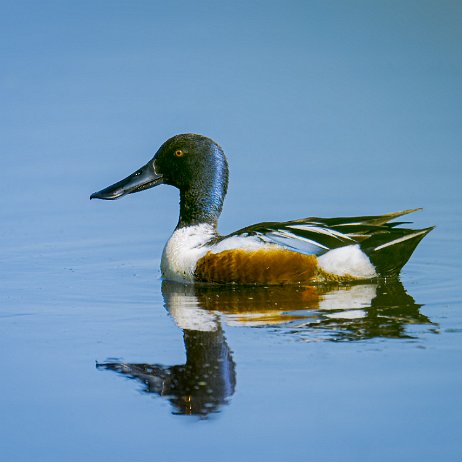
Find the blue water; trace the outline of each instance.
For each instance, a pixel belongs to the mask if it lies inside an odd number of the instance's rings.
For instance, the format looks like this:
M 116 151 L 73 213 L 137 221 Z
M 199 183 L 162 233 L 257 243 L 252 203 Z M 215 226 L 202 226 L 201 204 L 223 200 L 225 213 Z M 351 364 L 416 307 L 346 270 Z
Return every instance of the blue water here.
M 461 459 L 462 303 L 460 291 L 462 247 L 461 164 L 461 7 L 452 2 L 293 2 L 215 2 L 154 2 L 1 2 L 2 70 L 0 221 L 0 351 L 3 375 L 0 384 L 0 448 L 2 459 L 15 461 L 230 460 L 400 461 L 457 460 Z M 113 202 L 89 201 L 89 194 L 125 177 L 148 160 L 167 137 L 180 132 L 200 132 L 219 141 L 228 155 L 232 177 L 219 229 L 225 233 L 259 221 L 318 216 L 377 214 L 420 206 L 425 210 L 410 217 L 417 227 L 438 226 L 421 242 L 397 283 L 317 288 L 307 292 L 297 288 L 200 289 L 161 282 L 159 265 L 162 249 L 177 221 L 178 193 L 166 185 Z

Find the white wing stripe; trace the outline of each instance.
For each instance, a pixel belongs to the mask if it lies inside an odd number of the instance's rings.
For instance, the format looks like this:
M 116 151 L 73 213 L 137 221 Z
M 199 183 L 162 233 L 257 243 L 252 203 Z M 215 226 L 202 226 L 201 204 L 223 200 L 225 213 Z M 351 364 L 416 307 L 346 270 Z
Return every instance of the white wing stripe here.
M 329 247 L 327 247 L 317 242 L 310 239 L 281 230 L 277 230 L 270 233 L 280 237 L 288 239 L 293 239 L 298 240 L 312 244 L 316 246 L 324 249 L 329 250 Z
M 426 233 L 427 231 L 428 230 L 424 230 L 419 232 L 418 232 L 407 235 L 399 238 L 387 243 L 380 245 L 373 250 L 377 251 L 390 246 L 393 245 L 400 243 Z
M 320 227 L 316 227 L 308 225 L 289 225 L 288 227 L 295 229 L 299 229 L 302 230 L 315 232 L 321 234 L 327 235 L 327 236 L 345 239 L 352 241 L 352 239 L 348 236 L 344 234 L 337 231 L 325 228 Z

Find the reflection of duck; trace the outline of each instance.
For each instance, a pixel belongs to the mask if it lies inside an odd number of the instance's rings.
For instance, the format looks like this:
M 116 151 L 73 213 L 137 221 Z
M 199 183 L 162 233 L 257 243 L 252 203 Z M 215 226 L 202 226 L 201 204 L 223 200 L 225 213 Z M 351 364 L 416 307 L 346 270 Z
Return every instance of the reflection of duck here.
M 183 329 L 186 354 L 186 363 L 181 365 L 167 366 L 156 364 L 138 364 L 107 362 L 98 364 L 98 368 L 113 370 L 125 376 L 141 381 L 144 385 L 144 392 L 157 394 L 168 399 L 174 407 L 174 413 L 190 415 L 205 416 L 212 412 L 217 412 L 222 404 L 226 404 L 228 399 L 233 395 L 236 383 L 234 362 L 220 323 L 219 317 L 215 314 L 199 308 L 194 295 L 193 286 L 163 282 L 162 290 L 165 306 L 175 319 L 180 320 L 179 325 Z M 180 307 L 194 311 L 193 315 L 189 316 L 189 321 L 182 318 L 185 314 Z
M 234 393 L 235 383 L 235 372 L 232 357 L 221 328 L 217 326 L 215 330 L 208 331 L 194 330 L 184 330 L 184 341 L 186 352 L 186 363 L 182 365 L 166 366 L 158 364 L 134 364 L 109 362 L 97 364 L 99 368 L 112 370 L 139 381 L 144 383 L 144 392 L 157 394 L 168 399 L 175 409 L 174 413 L 190 415 L 200 415 L 204 416 L 212 412 L 217 412 L 220 406 L 226 403 L 228 398 Z
M 420 307 L 406 291 L 399 280 L 394 279 L 375 283 L 346 285 L 324 285 L 304 287 L 294 286 L 224 286 L 198 285 L 192 286 L 167 281 L 163 281 L 163 289 L 175 294 L 170 300 L 168 308 L 180 328 L 213 329 L 218 323 L 218 314 L 230 326 L 268 326 L 284 328 L 285 332 L 295 333 L 318 340 L 317 333 L 324 332 L 326 340 L 360 340 L 377 337 L 404 338 L 413 336 L 408 332 L 408 326 L 416 324 L 431 324 L 430 320 L 419 311 Z
M 323 299 L 319 307 L 316 320 L 311 318 L 294 326 L 299 334 L 306 338 L 306 334 L 313 331 L 320 332 L 324 339 L 336 341 L 361 340 L 376 338 L 413 338 L 413 334 L 409 330 L 411 325 L 433 325 L 429 318 L 420 312 L 421 305 L 415 303 L 414 299 L 405 290 L 401 282 L 397 280 L 391 280 L 387 282 L 381 281 L 377 284 L 363 285 L 355 285 L 348 289 L 342 288 L 338 291 L 324 294 Z
M 310 284 L 314 281 L 337 280 L 362 280 L 398 274 L 420 241 L 432 228 L 418 230 L 398 228 L 399 223 L 389 222 L 414 210 L 410 210 L 379 216 L 336 218 L 307 218 L 282 223 L 270 222 L 250 226 L 226 236 L 220 236 L 217 231 L 217 223 L 222 207 L 228 184 L 228 166 L 223 150 L 211 139 L 198 135 L 188 134 L 174 136 L 162 145 L 152 160 L 127 178 L 91 195 L 91 198 L 114 199 L 164 183 L 177 187 L 180 191 L 180 215 L 178 224 L 164 250 L 161 267 L 164 278 L 173 280 L 224 283 L 290 284 L 299 283 Z
M 191 285 L 165 281 L 161 285 L 166 307 L 179 327 L 183 329 L 186 354 L 186 363 L 182 365 L 168 366 L 157 364 L 137 364 L 109 362 L 98 364 L 98 368 L 112 370 L 143 383 L 145 392 L 163 396 L 171 402 L 175 413 L 182 414 L 205 416 L 220 409 L 234 393 L 236 382 L 235 366 L 221 326 L 221 320 L 232 326 L 259 326 L 286 327 L 281 332 L 318 340 L 361 340 L 375 337 L 404 338 L 412 337 L 407 331 L 408 324 L 431 324 L 430 320 L 419 312 L 420 307 L 406 291 L 400 282 L 394 280 L 388 283 L 359 284 L 347 286 L 314 286 L 303 288 L 296 286 L 249 286 L 243 287 L 231 286 Z

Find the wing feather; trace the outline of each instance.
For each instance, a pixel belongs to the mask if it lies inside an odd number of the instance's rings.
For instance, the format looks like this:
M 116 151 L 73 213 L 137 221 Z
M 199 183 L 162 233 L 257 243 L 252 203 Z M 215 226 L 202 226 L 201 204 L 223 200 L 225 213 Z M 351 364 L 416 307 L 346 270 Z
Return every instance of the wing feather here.
M 367 249 L 387 246 L 388 242 L 403 241 L 406 236 L 417 231 L 396 227 L 408 222 L 396 222 L 390 223 L 391 220 L 421 209 L 410 209 L 377 216 L 371 216 L 328 218 L 310 217 L 284 222 L 264 222 L 249 226 L 222 238 L 224 239 L 234 236 L 254 236 L 267 243 L 274 243 L 293 250 L 308 254 L 320 255 L 330 250 L 349 245 L 358 244 Z

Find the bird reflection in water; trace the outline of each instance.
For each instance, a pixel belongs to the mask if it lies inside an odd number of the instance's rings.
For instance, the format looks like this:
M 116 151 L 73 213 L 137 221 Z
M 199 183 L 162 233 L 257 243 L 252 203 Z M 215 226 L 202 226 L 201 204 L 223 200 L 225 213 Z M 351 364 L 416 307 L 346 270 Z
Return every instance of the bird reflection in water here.
M 132 379 L 136 379 L 144 384 L 143 391 L 166 397 L 171 403 L 175 413 L 180 414 L 205 416 L 212 412 L 217 412 L 220 408 L 234 392 L 236 380 L 235 375 L 235 366 L 221 326 L 217 326 L 217 330 L 205 331 L 184 329 L 184 340 L 186 352 L 186 363 L 181 365 L 167 366 L 156 364 L 136 364 L 108 362 L 97 364 L 98 368 L 113 370 Z
M 181 365 L 167 366 L 159 364 L 138 364 L 118 362 L 98 363 L 97 368 L 115 371 L 122 375 L 143 383 L 143 391 L 165 397 L 172 404 L 174 413 L 206 417 L 211 413 L 218 412 L 234 393 L 236 382 L 235 363 L 223 332 L 222 322 L 232 326 L 246 326 L 273 327 L 281 332 L 299 336 L 304 340 L 346 341 L 379 338 L 414 338 L 409 331 L 410 325 L 433 325 L 429 318 L 420 313 L 420 307 L 397 280 L 364 284 L 302 287 L 296 286 L 243 287 L 235 286 L 189 285 L 167 281 L 162 282 L 162 292 L 166 308 L 183 332 L 186 352 L 186 363 Z

